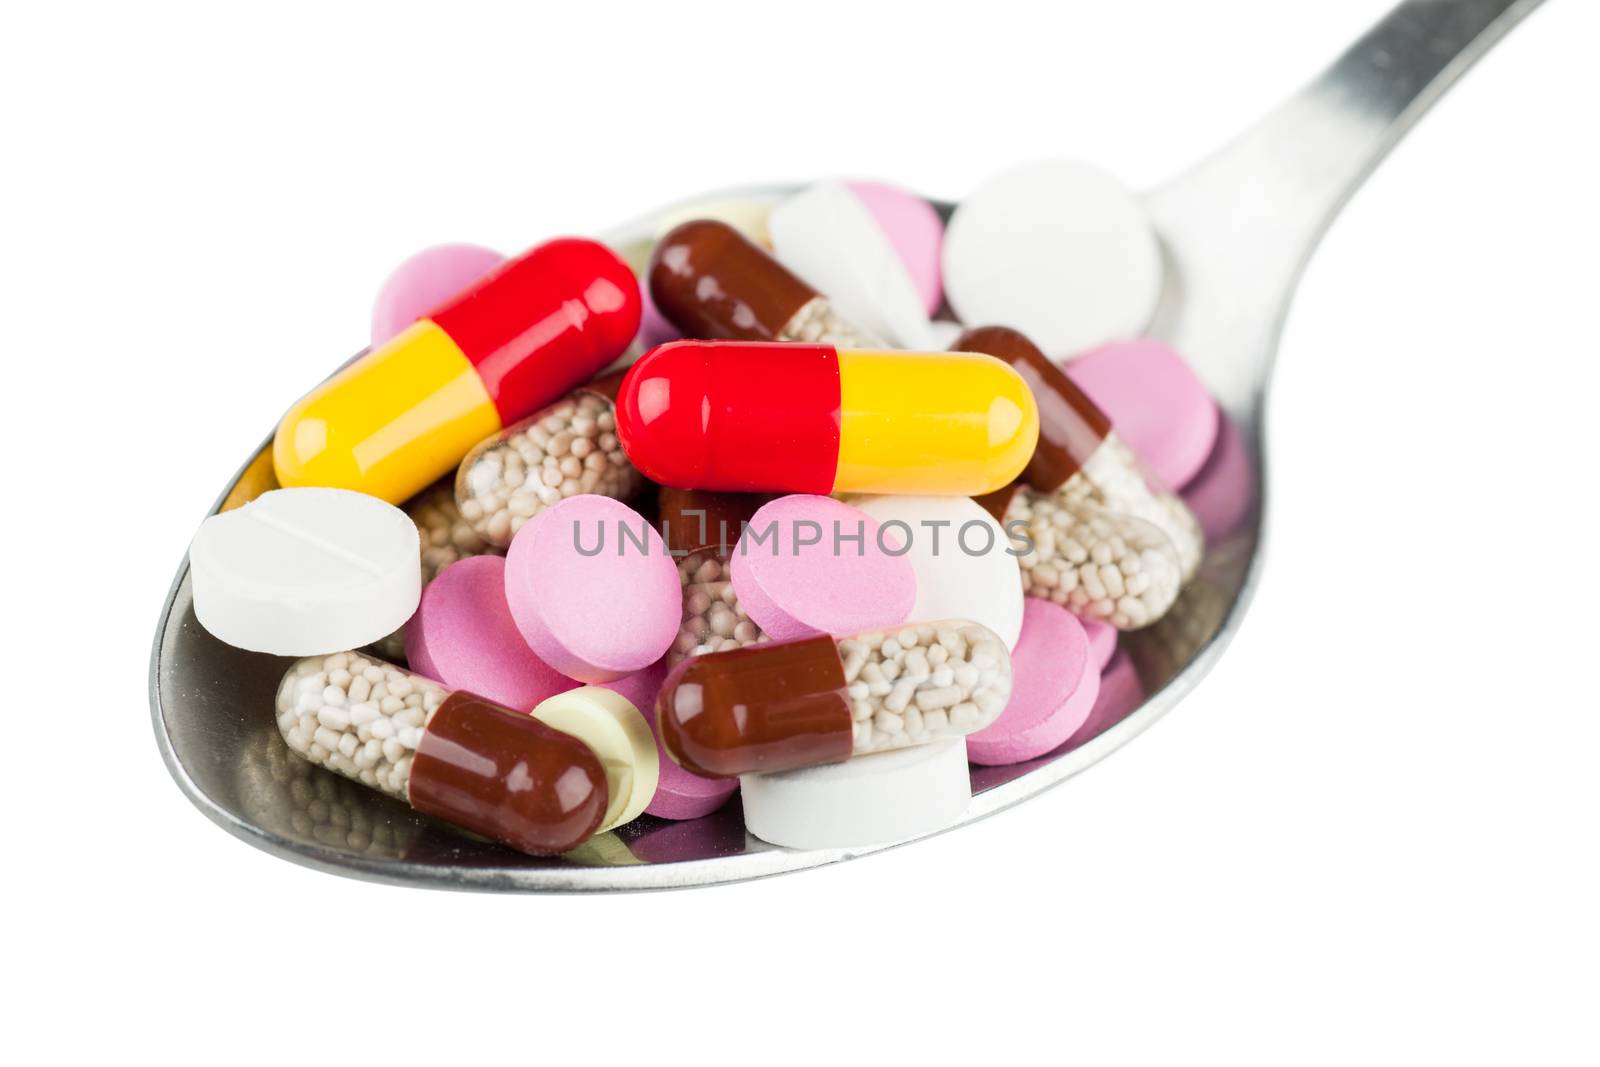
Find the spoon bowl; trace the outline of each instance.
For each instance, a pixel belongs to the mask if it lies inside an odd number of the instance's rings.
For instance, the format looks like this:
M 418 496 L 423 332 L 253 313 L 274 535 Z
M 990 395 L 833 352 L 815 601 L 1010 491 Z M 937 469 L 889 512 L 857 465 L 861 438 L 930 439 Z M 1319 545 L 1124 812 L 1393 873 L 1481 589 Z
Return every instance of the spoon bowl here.
M 1121 639 L 1146 695 L 1135 707 L 1112 709 L 1090 737 L 1077 736 L 1047 755 L 1009 767 L 972 767 L 973 802 L 955 826 L 962 826 L 1041 793 L 1104 758 L 1152 725 L 1200 682 L 1238 629 L 1262 570 L 1262 438 L 1267 388 L 1283 320 L 1304 264 L 1339 207 L 1401 135 L 1452 82 L 1540 0 L 1409 0 L 1393 10 L 1310 85 L 1216 155 L 1144 199 L 1167 256 L 1166 286 L 1152 331 L 1187 356 L 1240 438 L 1248 460 L 1225 491 L 1240 494 L 1238 528 L 1209 546 L 1200 573 L 1165 620 Z M 234 649 L 213 638 L 195 620 L 186 558 L 163 607 L 151 658 L 150 697 L 157 741 L 174 780 L 202 812 L 234 835 L 281 857 L 335 873 L 389 883 L 459 889 L 564 892 L 685 887 L 742 880 L 818 866 L 903 844 L 812 850 L 781 849 L 747 835 L 736 798 L 717 813 L 681 823 L 646 816 L 558 858 L 526 856 L 418 815 L 402 804 L 292 756 L 279 735 L 270 710 L 278 683 L 292 660 Z M 242 466 L 211 510 L 237 506 L 273 487 L 270 441 Z M 616 248 L 638 251 L 669 206 L 605 237 Z M 789 188 L 772 187 L 696 199 L 783 195 Z

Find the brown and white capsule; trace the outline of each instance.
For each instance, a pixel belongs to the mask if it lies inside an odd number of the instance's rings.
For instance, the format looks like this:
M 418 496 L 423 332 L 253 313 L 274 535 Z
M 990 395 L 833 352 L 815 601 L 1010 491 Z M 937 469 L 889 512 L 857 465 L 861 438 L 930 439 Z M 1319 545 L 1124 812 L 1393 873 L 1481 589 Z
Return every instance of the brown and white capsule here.
M 1010 530 L 1015 523 L 1027 527 L 1032 549 L 1020 557 L 1026 593 L 1054 600 L 1080 615 L 1100 619 L 1124 630 L 1149 626 L 1167 612 L 1200 563 L 1205 543 L 1198 523 L 1180 497 L 1160 485 L 1117 434 L 1105 414 L 1065 374 L 1020 332 L 1002 326 L 967 330 L 953 344 L 957 350 L 983 352 L 1008 362 L 1027 383 L 1040 409 L 1040 435 L 1033 456 L 1017 482 L 978 501 Z
M 696 219 L 675 227 L 659 241 L 651 257 L 647 278 L 654 305 L 690 339 L 705 340 L 785 341 L 830 344 L 844 349 L 881 348 L 883 343 L 841 318 L 826 298 L 789 271 L 778 260 L 723 221 Z
M 596 754 L 578 738 L 545 725 L 541 720 L 460 691 L 452 692 L 423 677 L 352 651 L 298 660 L 285 675 L 276 698 L 276 722 L 288 747 L 301 757 L 403 801 L 414 809 L 532 854 L 565 852 L 589 838 L 601 824 L 609 802 L 606 772 Z
M 1129 514 L 1154 526 L 1172 541 L 1185 583 L 1195 574 L 1205 547 L 1200 525 L 1179 496 L 1160 484 L 1157 479 L 1118 436 L 1109 419 L 1073 381 L 1023 334 L 1011 328 L 990 326 L 967 330 L 955 341 L 955 350 L 981 352 L 1003 359 L 1024 378 L 1035 397 L 1040 412 L 1040 433 L 1035 453 L 1019 479 L 1039 492 L 1054 494 L 1069 502 L 1089 502 L 1114 513 Z
M 669 674 L 657 702 L 657 720 L 663 744 L 676 763 L 705 777 L 728 777 L 818 765 L 976 732 L 993 722 L 1006 707 L 1012 688 L 1012 666 L 1004 642 L 990 630 L 968 620 L 913 624 L 841 638 L 826 635 L 701 655 L 683 661 Z
M 616 431 L 615 400 L 622 376 L 620 372 L 593 381 L 475 446 L 460 463 L 454 485 L 455 502 L 464 521 L 491 546 L 504 549 L 521 526 L 546 508 L 575 494 L 595 494 L 626 501 L 641 489 L 645 480 L 622 451 Z

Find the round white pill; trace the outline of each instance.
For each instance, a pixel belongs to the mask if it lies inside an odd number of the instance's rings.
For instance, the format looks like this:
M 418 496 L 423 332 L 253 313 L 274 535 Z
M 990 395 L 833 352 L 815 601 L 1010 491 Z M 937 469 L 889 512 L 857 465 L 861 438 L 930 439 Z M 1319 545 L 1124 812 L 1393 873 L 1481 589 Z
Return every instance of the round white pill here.
M 960 737 L 851 759 L 844 762 L 777 773 L 740 776 L 745 829 L 765 842 L 789 848 L 845 848 L 898 841 L 941 830 L 964 814 L 971 794 L 965 739 Z
M 1021 632 L 1024 608 L 1021 569 L 1005 529 L 986 511 L 969 497 L 883 495 L 851 499 L 851 503 L 879 524 L 880 537 L 887 546 L 892 539 L 911 564 L 916 580 L 916 598 L 906 622 L 932 622 L 947 619 L 967 619 L 988 627 L 1014 651 Z
M 768 221 L 774 252 L 781 263 L 822 294 L 847 321 L 870 334 L 899 347 L 921 351 L 934 347 L 924 302 L 899 253 L 860 199 L 840 182 L 824 180 L 777 204 Z
M 339 652 L 375 642 L 401 627 L 417 608 L 421 591 L 420 545 L 416 525 L 402 510 L 372 496 L 342 489 L 293 488 L 268 492 L 242 507 L 207 518 L 191 543 L 189 554 L 194 611 L 200 624 L 217 639 L 239 648 L 278 655 L 304 656 Z
M 1049 356 L 1059 360 L 1111 341 L 1133 338 L 1150 323 L 1162 286 L 1161 253 L 1157 239 L 1136 198 L 1113 177 L 1095 167 L 1069 160 L 1050 160 L 1021 165 L 989 179 L 958 206 L 949 224 L 943 249 L 945 296 L 961 320 L 970 325 L 1006 325 L 1024 332 Z

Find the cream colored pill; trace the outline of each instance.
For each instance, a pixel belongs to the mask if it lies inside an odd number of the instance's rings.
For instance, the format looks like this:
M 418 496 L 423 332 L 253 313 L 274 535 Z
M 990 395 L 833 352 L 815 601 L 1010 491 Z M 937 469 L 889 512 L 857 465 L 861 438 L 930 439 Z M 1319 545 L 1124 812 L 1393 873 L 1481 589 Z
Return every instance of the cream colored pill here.
M 535 707 L 531 714 L 549 726 L 578 738 L 592 750 L 605 769 L 609 797 L 607 809 L 596 833 L 602 833 L 636 819 L 655 796 L 661 763 L 650 725 L 630 701 L 614 691 L 596 686 L 588 686 L 552 696 Z

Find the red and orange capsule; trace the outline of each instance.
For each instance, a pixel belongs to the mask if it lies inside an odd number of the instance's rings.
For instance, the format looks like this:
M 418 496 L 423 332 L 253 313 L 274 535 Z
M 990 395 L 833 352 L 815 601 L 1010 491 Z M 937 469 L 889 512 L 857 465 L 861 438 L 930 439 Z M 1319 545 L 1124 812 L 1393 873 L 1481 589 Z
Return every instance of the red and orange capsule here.
M 627 265 L 605 246 L 585 238 L 551 240 L 505 263 L 383 345 L 352 363 L 297 403 L 280 423 L 274 442 L 274 464 L 280 485 L 346 488 L 397 503 L 406 500 L 454 468 L 474 445 L 588 380 L 623 353 L 638 329 L 642 305 L 637 282 Z
M 986 494 L 1010 482 L 1029 463 L 1039 434 L 1039 416 L 1035 401 L 1022 377 L 1003 361 L 983 354 L 842 350 L 829 345 L 730 341 L 678 341 L 654 348 L 629 369 L 618 398 L 618 433 L 628 458 L 651 480 L 676 488 L 742 492 L 832 493 L 837 492 L 966 495 Z

